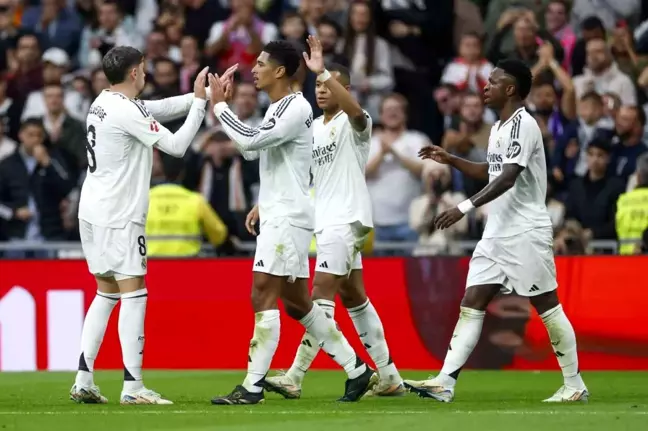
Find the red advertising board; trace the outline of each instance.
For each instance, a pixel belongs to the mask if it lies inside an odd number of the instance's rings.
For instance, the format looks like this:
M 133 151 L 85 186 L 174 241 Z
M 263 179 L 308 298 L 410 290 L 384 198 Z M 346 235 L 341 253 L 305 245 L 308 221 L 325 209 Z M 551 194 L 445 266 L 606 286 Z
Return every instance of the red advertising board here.
M 253 327 L 253 312 L 249 303 L 252 260 L 238 259 L 196 260 L 151 260 L 147 279 L 149 298 L 146 325 L 145 367 L 152 369 L 245 369 L 247 350 Z M 45 261 L 18 261 L 0 260 L 0 370 L 68 370 L 76 368 L 83 316 L 94 296 L 95 285 L 84 262 L 73 260 Z M 647 257 L 576 257 L 558 259 L 559 291 L 565 308 L 577 332 L 581 354 L 581 369 L 648 369 L 648 330 L 645 324 L 644 309 L 648 302 Z M 367 290 L 383 321 L 393 360 L 401 369 L 439 369 L 458 314 L 457 308 L 463 292 L 468 260 L 464 258 L 367 258 L 364 263 Z M 489 309 L 482 339 L 469 365 L 480 368 L 554 369 L 556 365 L 542 323 L 522 297 L 499 297 Z M 273 368 L 289 368 L 303 330 L 300 324 L 283 314 L 280 346 L 273 362 Z M 120 350 L 116 327 L 118 309 L 116 307 L 96 364 L 98 368 L 121 369 Z M 368 361 L 347 314 L 339 304 L 335 315 L 342 330 L 359 353 Z M 335 368 L 336 364 L 325 355 L 320 355 L 313 366 L 317 368 Z

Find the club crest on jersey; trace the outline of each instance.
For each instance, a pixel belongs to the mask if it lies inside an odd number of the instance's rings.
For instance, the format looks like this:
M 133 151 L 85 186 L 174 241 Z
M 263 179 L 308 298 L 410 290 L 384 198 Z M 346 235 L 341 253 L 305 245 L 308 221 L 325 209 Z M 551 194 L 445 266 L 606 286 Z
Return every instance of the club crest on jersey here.
M 502 140 L 501 136 L 496 142 L 496 148 L 500 148 L 501 146 Z
M 332 128 L 329 135 L 329 139 L 334 140 L 335 140 L 336 134 L 336 129 L 337 128 L 333 127 Z

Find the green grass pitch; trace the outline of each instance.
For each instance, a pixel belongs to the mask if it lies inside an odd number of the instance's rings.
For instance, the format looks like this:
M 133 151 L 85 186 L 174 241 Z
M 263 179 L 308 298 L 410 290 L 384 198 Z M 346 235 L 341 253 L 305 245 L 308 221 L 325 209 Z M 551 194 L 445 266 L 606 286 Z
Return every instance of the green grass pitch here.
M 72 430 L 108 431 L 165 430 L 201 431 L 212 430 L 316 431 L 383 430 L 403 431 L 406 427 L 417 430 L 488 431 L 580 430 L 599 431 L 648 430 L 648 372 L 590 372 L 583 375 L 593 397 L 588 404 L 566 405 L 548 405 L 540 402 L 559 387 L 562 380 L 558 372 L 463 372 L 454 403 L 444 404 L 409 394 L 405 397 L 386 399 L 366 399 L 354 404 L 341 404 L 334 401 L 342 394 L 345 376 L 342 372 L 311 372 L 306 376 L 302 400 L 285 400 L 275 394 L 266 394 L 266 404 L 253 406 L 212 406 L 209 401 L 213 395 L 226 393 L 244 378 L 243 372 L 197 372 L 149 371 L 144 375 L 147 386 L 160 392 L 175 402 L 173 406 L 119 406 L 118 401 L 121 385 L 121 372 L 98 372 L 95 379 L 111 402 L 107 405 L 77 405 L 68 400 L 67 394 L 74 379 L 73 373 L 0 373 L 0 431 L 11 430 L 67 431 Z M 424 378 L 427 373 L 401 372 L 405 378 Z

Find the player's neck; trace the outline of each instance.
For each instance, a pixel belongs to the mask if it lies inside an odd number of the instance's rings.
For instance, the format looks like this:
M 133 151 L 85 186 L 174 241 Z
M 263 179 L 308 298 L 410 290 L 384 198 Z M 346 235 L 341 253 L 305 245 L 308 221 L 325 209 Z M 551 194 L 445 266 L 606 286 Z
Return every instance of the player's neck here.
M 515 112 L 519 109 L 524 106 L 523 101 L 511 101 L 502 108 L 500 112 L 500 124 L 505 124 Z
M 137 97 L 138 93 L 135 88 L 131 85 L 124 83 L 120 84 L 118 84 L 110 86 L 110 91 L 120 93 L 129 98 L 129 99 L 133 99 Z
M 274 103 L 293 93 L 289 83 L 278 82 L 272 89 L 268 89 L 267 93 L 270 99 L 271 103 Z
M 324 118 L 324 124 L 326 124 L 335 117 L 338 113 L 342 111 L 342 109 L 340 108 L 335 109 L 337 110 L 326 111 L 325 110 L 323 114 Z

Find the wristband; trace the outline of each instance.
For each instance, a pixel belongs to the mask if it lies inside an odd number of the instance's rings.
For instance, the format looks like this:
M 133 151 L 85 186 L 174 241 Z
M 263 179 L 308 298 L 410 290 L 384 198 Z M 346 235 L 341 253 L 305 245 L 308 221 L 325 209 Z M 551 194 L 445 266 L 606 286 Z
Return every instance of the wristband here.
M 472 210 L 474 207 L 472 200 L 468 199 L 458 204 L 457 207 L 461 213 L 465 214 Z
M 322 82 L 324 82 L 330 78 L 331 78 L 331 75 L 329 71 L 325 69 L 324 71 L 317 76 L 317 81 Z

